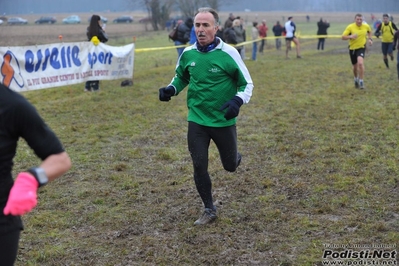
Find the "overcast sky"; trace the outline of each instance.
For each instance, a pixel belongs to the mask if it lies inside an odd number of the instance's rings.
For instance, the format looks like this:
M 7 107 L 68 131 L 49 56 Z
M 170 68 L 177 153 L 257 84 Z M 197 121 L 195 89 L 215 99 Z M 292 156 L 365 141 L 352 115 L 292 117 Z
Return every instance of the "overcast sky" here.
M 322 11 L 349 12 L 368 12 L 399 13 L 399 0 L 222 0 L 229 3 L 221 7 L 220 11 L 243 11 L 247 9 L 254 11 Z M 141 4 L 131 5 L 134 1 L 124 0 L 0 0 L 0 14 L 27 14 L 31 13 L 36 14 L 76 13 L 97 12 L 103 12 L 107 11 L 116 12 L 120 12 L 130 10 L 144 10 Z

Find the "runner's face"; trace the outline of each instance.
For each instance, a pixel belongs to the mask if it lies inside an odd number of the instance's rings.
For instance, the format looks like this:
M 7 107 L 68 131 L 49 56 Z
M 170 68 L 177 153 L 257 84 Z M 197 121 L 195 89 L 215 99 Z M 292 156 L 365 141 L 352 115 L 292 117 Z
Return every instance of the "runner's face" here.
M 389 22 L 389 18 L 387 17 L 383 17 L 383 20 L 384 24 L 388 24 Z
M 219 26 L 215 25 L 215 20 L 212 14 L 208 12 L 204 13 L 198 13 L 194 19 L 195 31 L 197 38 L 198 42 L 201 46 L 209 44 L 214 40 L 218 27 Z
M 357 26 L 361 26 L 363 21 L 362 17 L 361 16 L 357 16 L 356 18 L 355 16 L 355 21 Z

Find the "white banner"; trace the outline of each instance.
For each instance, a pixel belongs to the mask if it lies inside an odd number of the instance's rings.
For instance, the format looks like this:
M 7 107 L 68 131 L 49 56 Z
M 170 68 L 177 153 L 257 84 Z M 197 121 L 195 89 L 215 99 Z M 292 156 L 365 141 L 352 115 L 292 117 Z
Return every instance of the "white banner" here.
M 134 55 L 134 44 L 117 47 L 111 46 L 101 43 L 97 47 L 91 42 L 62 43 L 32 46 L 10 47 L 0 47 L 0 82 L 14 90 L 19 92 L 24 91 L 33 90 L 77 84 L 90 80 L 108 80 L 133 77 Z

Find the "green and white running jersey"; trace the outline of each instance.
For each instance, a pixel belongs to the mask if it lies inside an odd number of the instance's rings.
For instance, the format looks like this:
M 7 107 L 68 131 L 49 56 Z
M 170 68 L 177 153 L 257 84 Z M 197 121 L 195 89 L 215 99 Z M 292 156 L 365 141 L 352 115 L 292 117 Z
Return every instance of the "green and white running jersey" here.
M 184 88 L 188 86 L 187 96 L 188 116 L 188 120 L 204 126 L 217 127 L 222 127 L 234 125 L 237 119 L 226 120 L 224 117 L 226 110 L 220 111 L 221 106 L 235 96 L 240 97 L 244 103 L 248 103 L 252 95 L 253 83 L 248 70 L 236 49 L 220 40 L 219 45 L 214 49 L 208 52 L 202 52 L 198 51 L 195 44 L 186 48 L 178 60 L 176 67 L 176 73 L 170 84 L 176 88 L 176 95 L 180 93 Z

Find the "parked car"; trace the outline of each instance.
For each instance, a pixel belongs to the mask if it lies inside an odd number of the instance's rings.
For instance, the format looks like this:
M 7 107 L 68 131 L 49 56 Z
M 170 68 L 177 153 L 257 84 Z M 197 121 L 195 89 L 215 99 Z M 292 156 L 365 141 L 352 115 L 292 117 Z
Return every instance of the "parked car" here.
M 124 15 L 126 16 L 121 16 L 113 20 L 113 23 L 132 23 L 134 20 L 132 16 L 130 16 Z
M 15 25 L 28 24 L 28 21 L 27 20 L 20 17 L 12 17 L 8 19 L 7 24 L 10 25 Z
M 62 20 L 64 24 L 79 24 L 81 21 L 80 17 L 77 15 L 72 15 L 70 16 L 69 16 L 65 18 Z
M 103 23 L 107 23 L 108 21 L 108 19 L 106 17 L 100 16 L 100 18 L 102 22 Z M 88 19 L 88 21 L 89 23 L 91 19 L 91 15 Z
M 0 25 L 3 24 L 3 20 L 0 19 Z
M 57 22 L 57 21 L 55 17 L 47 17 L 43 16 L 41 17 L 34 22 L 37 24 L 53 24 Z

